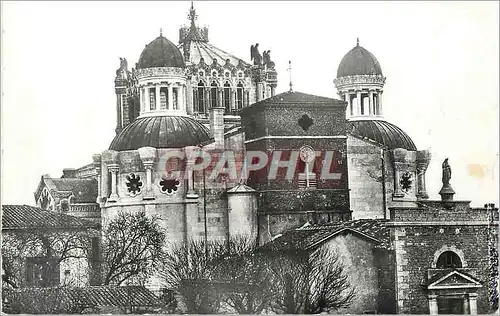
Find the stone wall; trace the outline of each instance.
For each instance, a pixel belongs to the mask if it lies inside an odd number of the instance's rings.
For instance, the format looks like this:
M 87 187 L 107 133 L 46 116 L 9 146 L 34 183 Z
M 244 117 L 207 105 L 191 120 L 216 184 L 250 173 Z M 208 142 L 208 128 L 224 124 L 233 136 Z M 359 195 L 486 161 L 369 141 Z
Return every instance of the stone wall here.
M 378 310 L 378 291 L 379 286 L 377 262 L 373 250 L 374 244 L 352 234 L 338 235 L 326 242 L 324 246 L 336 252 L 339 256 L 344 272 L 348 277 L 350 284 L 355 290 L 355 297 L 350 307 L 339 311 L 345 314 L 362 314 L 366 312 L 373 312 Z
M 391 208 L 391 240 L 396 253 L 395 257 L 397 288 L 398 313 L 429 313 L 428 294 L 427 286 L 429 285 L 428 274 L 429 269 L 435 269 L 437 259 L 442 252 L 450 250 L 456 253 L 462 261 L 462 268 L 467 269 L 467 273 L 478 279 L 483 286 L 477 290 L 478 295 L 477 302 L 478 314 L 491 312 L 489 305 L 490 269 L 490 256 L 488 246 L 492 235 L 494 240 L 498 239 L 498 220 L 495 227 L 489 227 L 489 211 L 484 209 L 470 209 L 468 202 L 454 202 L 451 208 L 445 208 L 440 201 L 432 201 L 419 208 Z M 490 230 L 494 234 L 489 234 Z
M 385 178 L 382 173 L 382 151 L 380 147 L 374 144 L 349 135 L 347 140 L 348 171 L 350 194 L 350 207 L 353 212 L 353 219 L 366 219 L 385 218 L 385 212 L 384 208 L 387 204 L 384 200 L 388 194 L 384 195 L 384 191 L 393 186 L 393 180 L 390 174 L 391 165 L 385 162 Z M 385 184 L 382 180 L 385 179 Z

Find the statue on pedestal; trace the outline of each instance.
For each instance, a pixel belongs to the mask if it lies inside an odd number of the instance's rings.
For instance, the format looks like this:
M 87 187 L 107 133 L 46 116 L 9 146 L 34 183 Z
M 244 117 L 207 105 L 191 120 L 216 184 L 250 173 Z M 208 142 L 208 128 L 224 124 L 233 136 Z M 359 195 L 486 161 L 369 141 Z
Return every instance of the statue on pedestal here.
M 442 180 L 443 186 L 448 186 L 450 181 L 452 172 L 451 173 L 451 168 L 448 162 L 448 158 L 446 158 L 442 164 Z
M 450 184 L 451 174 L 451 168 L 448 162 L 448 158 L 446 158 L 442 164 L 442 181 L 443 185 L 439 193 L 442 197 L 442 201 L 451 201 L 453 200 L 453 196 L 455 192 L 451 186 Z M 444 206 L 450 207 L 450 203 Z

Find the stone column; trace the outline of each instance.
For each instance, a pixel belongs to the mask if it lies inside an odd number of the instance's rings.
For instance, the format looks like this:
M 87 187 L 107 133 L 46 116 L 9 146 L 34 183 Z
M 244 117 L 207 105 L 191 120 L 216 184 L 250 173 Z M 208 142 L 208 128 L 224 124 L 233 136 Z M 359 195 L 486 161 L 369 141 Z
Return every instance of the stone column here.
M 119 165 L 117 164 L 110 164 L 106 167 L 108 167 L 108 169 L 111 174 L 111 192 L 110 196 L 108 200 L 110 202 L 116 202 L 119 197 L 117 193 L 117 177 L 119 170 Z
M 275 86 L 271 85 L 271 97 L 274 97 L 275 96 L 275 92 L 276 88 Z
M 195 87 L 194 89 L 188 82 L 188 84 L 184 86 L 185 97 L 185 101 L 184 104 L 187 114 L 191 115 L 194 113 L 195 109 L 194 98 L 193 99 L 194 91 Z
M 470 314 L 473 315 L 477 315 L 477 298 L 478 294 L 476 293 L 470 293 L 468 294 L 469 298 L 469 306 Z
M 179 100 L 178 102 L 179 106 L 178 107 L 180 111 L 185 111 L 186 103 L 186 95 L 185 97 L 186 92 L 185 85 L 181 85 L 183 84 L 179 85 L 179 91 L 178 96 Z
M 463 314 L 470 314 L 469 306 L 469 302 L 467 294 L 465 297 L 464 295 L 463 302 Z
M 156 153 L 156 149 L 152 147 L 142 147 L 138 149 L 139 155 L 145 170 L 146 175 L 145 186 L 145 193 L 143 197 L 144 200 L 154 199 L 154 196 L 152 188 L 152 175 Z
M 155 87 L 155 94 L 156 108 L 154 109 L 158 110 L 161 109 L 160 92 L 161 86 L 158 84 L 156 84 Z
M 382 115 L 383 112 L 382 107 L 382 96 L 383 92 L 381 89 L 378 94 L 378 101 L 379 113 L 377 114 Z
M 144 88 L 142 87 L 139 88 L 140 98 L 140 105 L 141 113 L 145 112 L 144 111 L 145 101 L 145 97 L 144 97 L 145 95 Z
M 249 105 L 249 98 L 248 91 L 244 90 L 243 93 L 243 106 L 241 107 L 248 107 Z
M 193 167 L 195 163 L 195 161 L 194 160 L 188 159 L 186 168 L 187 172 L 188 182 L 188 186 L 187 191 L 186 198 L 198 198 L 198 194 L 195 193 L 194 188 L 194 176 Z
M 438 308 L 437 299 L 437 295 L 431 295 L 433 294 L 429 295 L 428 295 L 429 313 L 431 315 L 438 315 Z
M 169 83 L 168 88 L 168 98 L 167 109 L 173 109 L 173 87 L 171 83 Z
M 204 105 L 205 115 L 210 107 L 210 89 L 211 88 L 207 87 L 205 89 L 205 98 L 204 100 L 205 106 Z
M 101 156 L 100 154 L 97 154 L 93 155 L 93 166 L 96 173 L 96 177 L 98 188 L 97 187 L 97 192 L 98 194 L 96 199 L 96 203 L 100 203 L 101 202 L 102 192 L 102 187 L 101 180 L 102 182 L 101 169 Z
M 150 96 L 149 87 L 147 86 L 145 86 L 145 112 L 149 112 L 150 110 Z
M 417 184 L 418 188 L 417 193 L 417 198 L 424 199 L 428 199 L 429 197 L 426 188 L 425 174 L 431 159 L 431 153 L 427 150 L 423 150 L 421 151 L 417 151 Z
M 231 88 L 231 110 L 235 110 L 236 108 L 236 90 L 235 88 Z
M 356 91 L 357 105 L 355 111 L 356 112 L 355 115 L 360 115 L 361 113 L 361 108 L 362 104 L 361 97 L 361 91 L 359 90 Z
M 348 110 L 349 112 L 348 111 L 349 116 L 352 116 L 353 114 L 353 110 L 352 106 L 351 97 L 348 91 L 344 94 L 345 98 L 345 102 L 346 100 L 348 105 Z
M 375 113 L 374 96 L 374 92 L 375 91 L 371 90 L 369 92 L 369 113 L 370 115 L 374 115 Z
M 223 104 L 223 89 L 220 87 L 218 87 L 217 90 L 217 106 L 219 107 L 223 107 L 225 108 Z
M 147 161 L 143 161 L 143 164 L 145 168 L 146 176 L 146 191 L 143 197 L 144 200 L 150 200 L 155 198 L 152 189 L 152 177 L 153 163 L 152 159 Z

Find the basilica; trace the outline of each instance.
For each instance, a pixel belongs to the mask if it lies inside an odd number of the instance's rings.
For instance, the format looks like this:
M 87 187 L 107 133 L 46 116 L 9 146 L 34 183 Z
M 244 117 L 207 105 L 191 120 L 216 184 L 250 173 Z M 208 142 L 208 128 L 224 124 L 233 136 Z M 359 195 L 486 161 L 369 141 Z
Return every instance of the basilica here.
M 209 42 L 209 29 L 197 26 L 195 8 L 191 5 L 188 25 L 180 29 L 177 45 L 161 33 L 144 48 L 138 61 L 132 65 L 123 57 L 115 75 L 116 113 L 116 135 L 107 149 L 93 155 L 86 166 L 63 169 L 61 177 L 42 176 L 34 194 L 37 207 L 74 216 L 103 225 L 122 211 L 144 211 L 148 214 L 160 216 L 170 241 L 183 242 L 199 238 L 226 240 L 232 236 L 243 234 L 253 236 L 261 245 L 275 249 L 330 247 L 339 250 L 352 284 L 358 287 L 356 299 L 346 313 L 457 313 L 474 314 L 491 312 L 497 284 L 491 270 L 492 263 L 491 249 L 497 247 L 498 231 L 498 209 L 491 205 L 480 208 L 470 208 L 470 201 L 456 201 L 447 173 L 448 163 L 443 164 L 442 200 L 429 201 L 426 189 L 426 171 L 432 156 L 428 150 L 419 150 L 403 129 L 385 120 L 383 98 L 386 79 L 377 58 L 357 41 L 339 62 L 336 78 L 331 78 L 339 96 L 323 97 L 292 90 L 276 95 L 278 76 L 269 51 L 260 52 L 257 44 L 252 44 L 250 60 L 234 56 Z M 182 158 L 201 150 L 212 158 L 203 168 L 196 168 L 193 161 Z M 228 151 L 237 170 L 235 175 L 226 166 Z M 153 290 L 162 288 L 161 280 L 152 279 L 147 287 Z M 183 176 L 172 172 L 183 167 Z

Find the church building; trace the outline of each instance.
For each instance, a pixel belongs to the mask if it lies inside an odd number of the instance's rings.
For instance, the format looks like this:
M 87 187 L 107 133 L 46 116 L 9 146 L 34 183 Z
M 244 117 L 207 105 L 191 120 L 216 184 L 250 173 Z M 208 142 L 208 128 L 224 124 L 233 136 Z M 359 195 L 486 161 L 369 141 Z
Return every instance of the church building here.
M 42 176 L 34 195 L 37 207 L 74 216 L 104 225 L 120 212 L 144 211 L 149 215 L 159 215 L 170 242 L 184 242 L 199 238 L 224 240 L 242 234 L 253 236 L 261 245 L 278 249 L 294 247 L 311 249 L 322 245 L 339 249 L 351 282 L 359 287 L 357 298 L 347 313 L 488 313 L 494 309 L 491 298 L 494 292 L 491 249 L 497 247 L 498 231 L 498 208 L 490 205 L 484 208 L 470 208 L 470 201 L 455 201 L 449 179 L 443 174 L 442 200 L 430 201 L 426 189 L 426 171 L 432 156 L 428 150 L 419 150 L 403 129 L 383 119 L 383 92 L 386 78 L 376 57 L 358 42 L 339 62 L 336 78 L 332 78 L 339 96 L 323 97 L 291 90 L 276 95 L 278 76 L 268 50 L 260 54 L 258 44 L 252 44 L 251 61 L 234 56 L 210 43 L 208 28 L 197 27 L 195 8 L 191 6 L 188 25 L 180 29 L 178 43 L 174 44 L 161 33 L 144 48 L 137 63 L 131 68 L 123 57 L 115 76 L 116 112 L 116 135 L 107 149 L 93 155 L 89 164 L 81 167 L 64 169 L 62 177 Z M 201 153 L 211 158 L 202 169 L 197 161 L 188 158 Z M 161 279 L 152 279 L 148 287 L 156 291 L 162 287 Z M 230 169 L 236 167 L 236 176 Z

